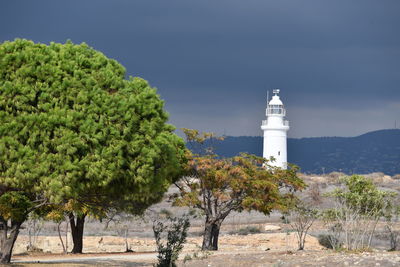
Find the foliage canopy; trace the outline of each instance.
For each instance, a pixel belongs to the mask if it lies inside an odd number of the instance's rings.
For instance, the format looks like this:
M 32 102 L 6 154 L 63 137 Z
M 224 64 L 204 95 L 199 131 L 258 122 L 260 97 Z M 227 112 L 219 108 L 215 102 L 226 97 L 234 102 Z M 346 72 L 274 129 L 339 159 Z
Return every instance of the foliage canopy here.
M 183 155 L 183 141 L 171 132 L 175 129 L 166 123 L 168 117 L 163 108 L 163 102 L 145 80 L 138 78 L 125 79 L 125 70 L 117 61 L 110 59 L 85 44 L 76 45 L 70 42 L 64 44 L 52 43 L 48 46 L 25 40 L 17 40 L 13 42 L 5 42 L 0 47 L 0 161 L 0 183 L 5 186 L 31 192 L 42 192 L 54 203 L 66 198 L 78 199 L 85 195 L 91 199 L 91 194 L 120 196 L 129 191 L 138 200 L 144 200 L 164 191 L 173 180 L 178 176 Z
M 205 234 L 203 242 L 203 249 L 217 249 L 218 237 L 220 226 L 231 211 L 256 210 L 268 214 L 275 209 L 286 210 L 294 201 L 294 191 L 303 189 L 306 185 L 297 175 L 297 166 L 291 166 L 287 171 L 269 166 L 267 160 L 253 155 L 244 154 L 230 158 L 219 158 L 213 152 L 212 148 L 205 147 L 202 154 L 190 154 L 185 176 L 175 183 L 179 189 L 179 193 L 175 197 L 175 205 L 186 206 L 202 210 L 206 217 Z M 209 144 L 218 136 L 208 133 L 200 133 L 196 130 L 183 129 L 188 142 L 195 142 L 190 146 Z
M 67 210 L 76 209 L 86 214 L 111 207 L 126 210 L 133 213 L 140 213 L 149 205 L 159 200 L 172 182 L 179 177 L 182 169 L 181 165 L 185 160 L 183 140 L 173 133 L 174 127 L 166 123 L 168 116 L 163 107 L 163 102 L 145 80 L 138 78 L 125 79 L 125 69 L 116 61 L 109 58 L 85 44 L 76 45 L 69 41 L 65 44 L 53 43 L 47 45 L 25 40 L 18 39 L 0 44 L 0 176 L 1 194 L 17 190 L 20 195 L 26 197 L 33 203 L 40 201 L 64 206 Z M 3 219 L 7 218 L 4 205 L 0 209 Z M 27 214 L 17 219 L 23 221 Z M 15 195 L 4 195 L 10 197 Z

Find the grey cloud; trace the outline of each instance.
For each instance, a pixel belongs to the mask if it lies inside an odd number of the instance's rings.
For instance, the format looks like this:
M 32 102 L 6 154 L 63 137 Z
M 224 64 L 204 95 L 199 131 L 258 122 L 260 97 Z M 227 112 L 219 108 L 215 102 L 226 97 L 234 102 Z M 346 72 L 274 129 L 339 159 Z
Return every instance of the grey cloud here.
M 259 122 L 264 116 L 266 90 L 279 86 L 282 90 L 282 96 L 289 111 L 293 136 L 324 135 L 349 135 L 375 128 L 389 127 L 396 118 L 400 121 L 400 109 L 394 108 L 400 101 L 400 37 L 398 33 L 400 2 L 395 0 L 379 1 L 362 0 L 358 1 L 286 0 L 274 1 L 254 0 L 189 1 L 185 0 L 99 1 L 22 1 L 14 0 L 0 3 L 0 25 L 8 25 L 0 29 L 0 41 L 21 37 L 47 43 L 51 41 L 63 42 L 67 39 L 77 42 L 85 42 L 122 63 L 130 75 L 143 77 L 159 90 L 171 115 L 171 122 L 179 126 L 226 132 L 233 135 L 260 135 Z M 352 128 L 356 119 L 357 129 Z

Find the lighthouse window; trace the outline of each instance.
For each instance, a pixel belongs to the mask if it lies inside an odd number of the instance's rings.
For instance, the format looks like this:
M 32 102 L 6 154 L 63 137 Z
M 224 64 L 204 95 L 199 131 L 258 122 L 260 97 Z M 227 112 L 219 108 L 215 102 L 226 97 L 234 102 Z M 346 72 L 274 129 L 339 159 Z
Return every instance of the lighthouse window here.
M 278 151 L 278 156 L 280 156 L 280 151 Z
M 282 114 L 283 112 L 283 105 L 270 105 L 269 108 L 269 113 L 272 114 Z

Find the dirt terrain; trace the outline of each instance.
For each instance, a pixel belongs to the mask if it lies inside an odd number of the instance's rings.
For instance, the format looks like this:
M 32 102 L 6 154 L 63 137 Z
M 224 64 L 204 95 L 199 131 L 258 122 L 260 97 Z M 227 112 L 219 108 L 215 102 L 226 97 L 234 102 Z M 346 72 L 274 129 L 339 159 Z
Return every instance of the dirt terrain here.
M 389 247 L 389 242 L 383 221 L 378 224 L 376 236 L 373 241 L 373 249 L 367 253 L 341 253 L 326 249 L 319 244 L 317 238 L 321 234 L 326 233 L 326 227 L 321 221 L 317 221 L 310 230 L 304 251 L 297 251 L 296 237 L 290 226 L 282 221 L 282 214 L 274 212 L 268 216 L 255 212 L 244 212 L 230 214 L 222 225 L 218 251 L 204 254 L 200 250 L 204 219 L 200 214 L 192 217 L 188 240 L 181 255 L 178 266 L 293 266 L 400 266 L 400 252 L 385 252 Z M 190 209 L 171 207 L 171 204 L 166 197 L 165 201 L 151 207 L 145 218 L 119 218 L 111 222 L 105 228 L 105 222 L 99 222 L 90 218 L 85 225 L 84 254 L 80 255 L 62 254 L 62 247 L 57 230 L 57 224 L 50 222 L 38 222 L 35 227 L 26 224 L 17 240 L 14 250 L 13 263 L 19 266 L 55 265 L 60 266 L 150 266 L 157 261 L 156 247 L 152 231 L 152 220 L 162 218 L 167 215 L 180 216 L 185 213 L 189 213 Z M 312 176 L 308 175 L 302 177 L 309 186 L 299 197 L 321 209 L 329 207 L 331 202 L 322 196 L 337 187 L 341 173 L 334 173 L 323 176 Z M 380 188 L 397 192 L 400 191 L 399 177 L 391 177 L 378 173 L 369 175 Z M 72 249 L 72 240 L 67 225 L 63 222 L 61 229 L 64 245 L 67 243 L 68 251 Z M 35 232 L 31 238 L 31 242 L 39 250 L 34 253 L 26 251 L 29 243 L 28 231 Z M 247 226 L 261 233 L 245 235 L 237 235 Z M 125 253 L 126 243 L 133 252 Z M 170 192 L 175 191 L 172 187 Z M 399 224 L 396 229 L 400 230 Z M 36 227 L 37 232 L 32 230 Z
M 400 266 L 400 252 L 389 252 L 345 253 L 333 252 L 329 250 L 282 251 L 276 250 L 262 251 L 256 251 L 248 249 L 242 250 L 228 251 L 220 251 L 205 255 L 197 252 L 197 258 L 193 257 L 194 253 L 186 251 L 178 262 L 178 266 L 183 267 L 187 267 L 191 266 L 195 267 L 212 266 L 231 267 L 252 266 L 291 266 L 295 267 L 306 266 L 317 266 L 321 267 L 338 266 L 363 266 L 367 267 L 378 266 Z M 95 254 L 72 255 L 48 254 L 44 255 L 20 256 L 15 257 L 13 265 L 30 267 L 35 266 L 51 266 L 55 265 L 60 266 L 152 266 L 156 261 L 156 253 L 106 253 L 100 254 Z M 186 256 L 191 254 L 192 258 L 188 260 L 182 260 Z
M 181 255 L 178 266 L 224 266 L 336 266 L 400 266 L 400 252 L 391 252 L 379 251 L 364 253 L 346 253 L 334 252 L 319 245 L 318 240 L 312 236 L 307 236 L 306 251 L 297 251 L 295 233 L 265 233 L 246 235 L 222 235 L 220 241 L 219 252 L 204 253 L 200 251 L 201 237 L 190 237 Z M 23 248 L 28 242 L 28 236 L 20 236 L 13 259 L 13 263 L 19 266 L 41 266 L 45 265 L 70 266 L 152 266 L 156 261 L 155 244 L 152 238 L 128 238 L 128 242 L 134 252 L 128 253 L 123 253 L 125 246 L 125 238 L 110 236 L 100 237 L 88 236 L 84 238 L 85 253 L 81 255 L 62 254 L 59 238 L 54 236 L 39 237 L 37 245 L 44 248 L 45 252 L 27 254 Z
M 321 247 L 316 239 L 310 236 L 307 239 L 307 249 L 303 251 L 296 251 L 294 232 L 288 235 L 284 233 L 266 233 L 243 236 L 234 235 L 221 237 L 220 249 L 218 252 L 202 253 L 198 247 L 201 242 L 201 238 L 190 238 L 181 255 L 178 266 L 219 266 L 223 267 L 232 266 L 327 266 L 400 266 L 400 252 L 386 252 L 380 251 L 364 253 L 346 253 L 334 252 Z M 99 248 L 99 237 L 85 237 L 86 251 L 92 251 L 81 255 L 40 253 L 17 255 L 12 259 L 15 265 L 28 267 L 48 265 L 67 266 L 152 266 L 156 261 L 156 256 L 154 244 L 152 240 L 144 238 L 140 239 L 129 239 L 130 244 L 137 244 L 138 252 L 128 253 L 92 253 L 103 251 L 113 251 L 124 246 L 124 239 L 116 237 L 103 237 L 102 244 Z M 56 237 L 46 237 L 42 240 L 52 246 L 57 244 Z
M 240 253 L 232 255 L 217 255 L 210 257 L 207 259 L 191 261 L 181 265 L 182 266 L 191 266 L 195 267 L 206 266 L 219 266 L 223 267 L 230 266 L 295 266 L 297 267 L 304 266 L 317 266 L 321 267 L 338 266 L 360 266 L 364 267 L 371 266 L 400 266 L 400 253 L 366 253 L 354 254 L 336 253 L 328 251 L 307 251 L 301 252 L 297 251 L 288 253 L 284 252 L 247 253 Z

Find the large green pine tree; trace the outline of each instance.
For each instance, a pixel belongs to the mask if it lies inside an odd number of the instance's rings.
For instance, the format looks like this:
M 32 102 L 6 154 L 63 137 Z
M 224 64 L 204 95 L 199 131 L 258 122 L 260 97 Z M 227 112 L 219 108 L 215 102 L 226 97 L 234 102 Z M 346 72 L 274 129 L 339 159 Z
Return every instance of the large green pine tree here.
M 116 61 L 109 58 L 85 44 L 76 45 L 69 41 L 65 44 L 53 43 L 49 45 L 18 39 L 12 42 L 5 42 L 0 45 L 0 228 L 0 236 L 9 231 L 0 248 L 2 262 L 9 262 L 13 245 L 21 225 L 31 211 L 48 204 L 61 206 L 73 202 L 79 204 L 79 211 L 70 210 L 71 223 L 75 230 L 73 252 L 82 252 L 83 223 L 86 215 L 111 208 L 116 208 L 138 213 L 160 199 L 171 183 L 179 177 L 184 156 L 184 142 L 173 133 L 174 127 L 166 123 L 168 116 L 163 107 L 163 102 L 145 80 L 138 78 L 125 79 L 125 69 Z M 2 199 L 14 199 L 14 205 L 2 205 Z

